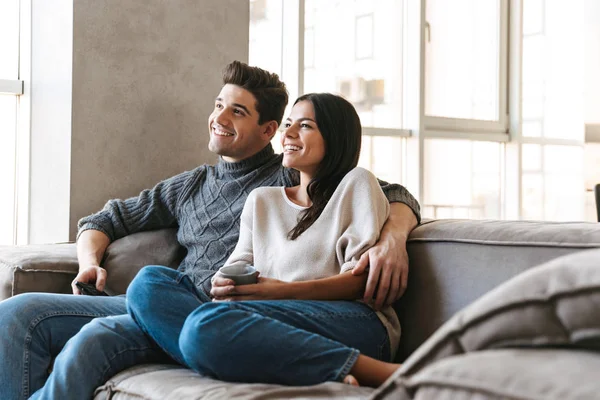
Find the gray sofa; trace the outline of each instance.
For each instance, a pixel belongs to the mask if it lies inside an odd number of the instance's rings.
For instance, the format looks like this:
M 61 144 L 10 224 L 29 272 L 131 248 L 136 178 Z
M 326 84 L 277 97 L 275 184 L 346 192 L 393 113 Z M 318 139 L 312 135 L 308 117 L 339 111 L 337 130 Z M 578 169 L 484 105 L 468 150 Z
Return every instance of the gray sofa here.
M 410 271 L 408 290 L 396 306 L 404 330 L 397 359 L 404 366 L 379 389 L 357 388 L 331 382 L 309 387 L 286 387 L 274 385 L 225 383 L 203 377 L 184 369 L 166 365 L 140 365 L 118 374 L 96 391 L 96 399 L 214 399 L 233 398 L 256 399 L 297 398 L 315 399 L 336 398 L 344 399 L 383 398 L 432 399 L 497 399 L 600 398 L 600 383 L 596 376 L 600 366 L 600 224 L 509 221 L 429 220 L 415 229 L 408 240 Z M 9 246 L 0 247 L 0 299 L 31 291 L 70 293 L 69 284 L 78 270 L 74 243 L 17 247 Z M 124 293 L 129 282 L 140 268 L 149 264 L 176 266 L 185 253 L 175 240 L 174 229 L 132 235 L 111 244 L 103 261 L 108 273 L 108 291 L 114 294 Z

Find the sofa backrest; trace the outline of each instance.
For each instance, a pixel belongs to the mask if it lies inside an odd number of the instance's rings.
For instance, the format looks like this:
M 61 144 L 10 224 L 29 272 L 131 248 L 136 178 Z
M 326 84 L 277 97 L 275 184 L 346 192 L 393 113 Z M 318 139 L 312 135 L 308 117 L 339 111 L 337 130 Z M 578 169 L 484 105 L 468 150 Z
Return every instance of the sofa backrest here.
M 520 221 L 430 220 L 423 223 L 411 233 L 407 246 L 410 263 L 410 270 L 407 290 L 396 306 L 402 326 L 402 336 L 397 361 L 403 361 L 409 355 L 439 327 L 455 313 L 494 287 L 527 269 L 562 255 L 590 248 L 600 248 L 600 223 L 563 223 Z

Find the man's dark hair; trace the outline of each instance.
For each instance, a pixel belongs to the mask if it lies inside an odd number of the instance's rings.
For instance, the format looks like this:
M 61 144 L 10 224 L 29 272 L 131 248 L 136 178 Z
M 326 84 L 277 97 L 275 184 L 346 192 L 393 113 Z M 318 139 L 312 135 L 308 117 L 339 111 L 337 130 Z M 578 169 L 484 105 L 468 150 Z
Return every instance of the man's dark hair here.
M 240 87 L 252 93 L 256 99 L 255 106 L 259 114 L 258 124 L 262 124 L 268 121 L 274 120 L 281 126 L 283 115 L 288 102 L 288 93 L 285 84 L 280 80 L 278 75 L 267 71 L 257 67 L 251 67 L 244 63 L 237 61 L 233 61 L 224 68 L 222 78 L 224 84 L 232 84 Z
M 341 181 L 347 173 L 357 166 L 361 147 L 362 129 L 360 119 L 353 105 L 341 97 L 327 93 L 313 93 L 300 96 L 293 105 L 301 101 L 309 101 L 313 105 L 317 127 L 320 131 L 325 143 L 325 153 L 315 175 L 308 184 L 307 192 L 312 204 L 309 208 L 303 211 L 297 225 L 287 234 L 290 240 L 296 239 L 317 220 Z

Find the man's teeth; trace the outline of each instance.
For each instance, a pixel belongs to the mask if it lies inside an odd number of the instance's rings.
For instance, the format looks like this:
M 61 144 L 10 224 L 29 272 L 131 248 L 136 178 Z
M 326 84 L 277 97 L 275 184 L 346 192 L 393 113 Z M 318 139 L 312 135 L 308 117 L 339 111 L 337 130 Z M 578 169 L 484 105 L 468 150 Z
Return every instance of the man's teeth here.
M 215 128 L 213 128 L 214 135 L 215 134 L 221 136 L 234 136 L 233 133 L 226 132 Z
M 285 150 L 290 151 L 297 151 L 302 149 L 301 147 L 292 145 L 285 145 L 284 148 Z

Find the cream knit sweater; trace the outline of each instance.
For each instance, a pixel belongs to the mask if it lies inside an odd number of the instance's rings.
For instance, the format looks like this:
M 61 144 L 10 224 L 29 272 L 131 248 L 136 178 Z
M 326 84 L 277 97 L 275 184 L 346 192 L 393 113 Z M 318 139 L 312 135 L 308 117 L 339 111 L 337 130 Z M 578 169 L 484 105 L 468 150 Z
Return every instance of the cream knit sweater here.
M 248 197 L 241 215 L 239 239 L 235 249 L 225 264 L 250 263 L 259 271 L 262 277 L 272 278 L 290 282 L 319 279 L 350 271 L 356 264 L 362 254 L 377 242 L 381 230 L 389 214 L 389 203 L 382 191 L 376 178 L 367 170 L 357 167 L 348 173 L 340 183 L 317 221 L 296 239 L 292 241 L 287 238 L 288 233 L 296 226 L 301 211 L 305 209 L 289 200 L 283 187 L 263 187 L 253 190 Z M 392 307 L 387 307 L 377 314 L 387 330 L 391 346 L 392 360 L 396 352 L 400 336 L 400 323 Z

